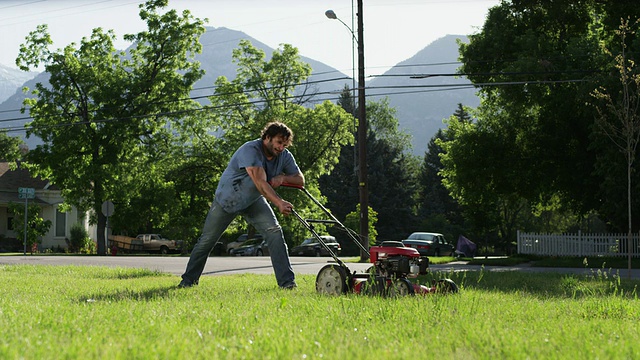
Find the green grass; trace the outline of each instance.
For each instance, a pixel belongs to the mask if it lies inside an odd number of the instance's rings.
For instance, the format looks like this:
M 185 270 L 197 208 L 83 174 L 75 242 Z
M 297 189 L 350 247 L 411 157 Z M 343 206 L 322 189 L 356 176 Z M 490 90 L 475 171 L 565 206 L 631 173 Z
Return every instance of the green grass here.
M 545 258 L 533 259 L 534 266 L 543 267 L 578 267 L 601 268 L 626 269 L 628 268 L 628 261 L 627 257 L 549 257 Z M 640 258 L 632 258 L 631 263 L 631 268 L 637 269 L 640 268 Z
M 528 263 L 535 267 L 556 267 L 579 268 L 612 269 L 628 269 L 628 261 L 627 257 L 566 257 L 551 256 L 547 257 L 536 256 L 515 255 L 517 256 L 489 258 L 478 257 L 474 258 L 462 258 L 461 260 L 473 265 L 500 266 L 514 266 L 519 264 Z M 632 258 L 631 264 L 631 268 L 636 269 L 640 269 L 640 258 Z M 439 261 L 445 263 L 453 260 L 452 258 L 429 258 L 434 264 L 433 259 L 443 259 Z
M 423 284 L 444 277 L 452 278 L 462 288 L 459 294 L 389 298 L 349 295 L 337 297 L 323 296 L 315 293 L 315 275 L 298 276 L 299 289 L 284 292 L 276 287 L 274 276 L 258 275 L 205 276 L 196 288 L 176 289 L 179 277 L 146 270 L 98 267 L 6 265 L 0 267 L 0 359 L 343 359 L 401 359 L 424 358 L 463 359 L 539 359 L 546 358 L 597 359 L 628 359 L 640 357 L 640 308 L 636 288 L 640 282 L 621 279 L 614 273 L 599 271 L 588 277 L 570 276 L 551 273 L 544 274 L 480 272 L 433 274 L 419 278 Z

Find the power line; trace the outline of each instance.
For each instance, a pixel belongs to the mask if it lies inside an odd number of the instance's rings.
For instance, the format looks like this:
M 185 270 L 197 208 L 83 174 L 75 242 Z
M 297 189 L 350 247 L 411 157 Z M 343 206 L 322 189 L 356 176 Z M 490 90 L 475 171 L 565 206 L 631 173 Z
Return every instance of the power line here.
M 486 77 L 499 76 L 538 75 L 587 74 L 600 73 L 603 71 L 595 70 L 571 70 L 569 71 L 551 71 L 529 72 L 499 72 L 477 73 L 436 73 L 408 74 L 371 75 L 369 78 L 398 77 L 416 79 L 424 79 L 434 77 L 488 76 Z M 171 102 L 191 100 L 197 100 L 212 97 L 210 96 L 232 95 L 247 92 L 243 91 L 216 94 L 215 91 L 219 86 L 214 85 L 212 86 L 205 86 L 192 89 L 192 92 L 213 89 L 213 93 L 196 96 L 191 96 L 190 98 L 173 100 Z M 347 76 L 326 79 L 309 81 L 296 84 L 287 84 L 276 87 L 269 87 L 266 89 L 270 90 L 279 88 L 305 86 L 329 82 L 344 80 L 352 80 Z M 543 83 L 538 80 L 523 80 L 511 84 L 523 84 L 525 83 L 532 84 L 536 82 Z M 30 117 L 15 118 L 0 120 L 0 122 L 5 122 L 29 119 Z M 340 71 L 329 71 L 311 75 L 316 76 L 334 73 Z M 392 86 L 398 88 L 417 87 L 413 85 L 407 85 L 403 86 L 397 85 Z M 18 109 L 13 110 L 6 110 L 0 111 L 0 113 L 15 112 L 21 111 Z M 461 84 L 440 84 L 439 86 L 458 86 Z M 391 88 L 382 86 L 383 87 L 366 87 L 366 89 Z M 500 84 L 506 85 L 510 82 L 501 82 Z M 571 80 L 572 83 L 578 80 Z M 422 85 L 428 87 L 432 85 Z
M 465 85 L 457 84 L 415 85 L 381 86 L 377 87 L 368 87 L 367 90 L 386 89 L 424 89 L 419 90 L 381 93 L 371 93 L 370 91 L 371 96 L 379 96 L 398 95 L 423 92 L 460 90 L 481 87 L 548 84 L 584 82 L 590 81 L 583 79 L 575 79 L 571 80 L 545 80 L 523 81 L 497 82 L 482 83 Z M 151 117 L 172 117 L 177 115 L 188 114 L 199 111 L 209 111 L 231 107 L 262 104 L 271 100 L 260 99 L 241 103 L 228 104 L 216 106 L 204 106 L 199 108 L 149 114 L 145 114 L 119 118 L 103 119 L 95 119 L 88 121 L 82 121 L 70 123 L 62 123 L 45 126 L 38 126 L 41 128 L 46 128 L 65 127 L 79 125 L 85 125 L 91 123 L 105 123 L 130 120 L 138 118 Z M 325 95 L 331 95 L 333 96 L 312 101 L 316 103 L 328 100 L 336 100 L 340 98 L 332 91 L 315 93 L 314 96 Z M 8 132 L 27 131 L 34 127 L 20 126 L 6 127 L 0 129 Z M 292 95 L 283 98 L 280 100 L 299 100 L 309 96 L 307 95 Z

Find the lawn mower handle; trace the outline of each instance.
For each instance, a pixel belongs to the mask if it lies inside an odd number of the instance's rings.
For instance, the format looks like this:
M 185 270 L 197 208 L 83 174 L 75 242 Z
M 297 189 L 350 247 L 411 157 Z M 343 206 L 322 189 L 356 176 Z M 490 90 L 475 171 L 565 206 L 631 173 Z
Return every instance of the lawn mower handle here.
M 370 257 L 370 252 L 348 229 L 322 204 L 302 185 L 298 185 L 284 182 L 280 186 L 284 187 L 293 188 L 301 190 L 318 206 L 322 209 L 325 214 L 329 216 L 333 223 L 335 223 L 339 227 L 346 231 L 349 236 L 360 249 Z M 307 226 L 310 224 L 296 213 L 293 214 L 297 217 Z
M 302 185 L 298 185 L 290 183 L 287 183 L 285 182 L 280 185 L 281 186 L 293 188 L 302 189 L 300 190 L 304 189 L 304 186 Z

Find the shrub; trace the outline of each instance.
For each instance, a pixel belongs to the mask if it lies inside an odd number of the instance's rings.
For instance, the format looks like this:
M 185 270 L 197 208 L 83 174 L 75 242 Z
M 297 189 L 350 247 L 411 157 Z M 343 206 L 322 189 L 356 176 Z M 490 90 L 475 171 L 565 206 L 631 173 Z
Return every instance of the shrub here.
M 80 223 L 76 223 L 71 227 L 70 232 L 70 238 L 66 241 L 70 252 L 77 253 L 91 253 L 94 247 L 95 247 L 88 235 L 88 233 L 84 227 Z

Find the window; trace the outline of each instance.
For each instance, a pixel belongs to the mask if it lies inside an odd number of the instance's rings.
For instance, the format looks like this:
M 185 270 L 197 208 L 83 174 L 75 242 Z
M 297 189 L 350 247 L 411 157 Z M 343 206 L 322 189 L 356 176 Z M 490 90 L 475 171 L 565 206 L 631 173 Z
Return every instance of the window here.
M 55 236 L 58 237 L 63 237 L 67 234 L 65 234 L 66 230 L 66 213 L 62 212 L 58 209 L 56 209 L 55 228 Z
M 14 230 L 14 226 L 13 221 L 14 217 L 12 216 L 8 216 L 7 221 L 8 221 L 7 226 L 7 230 L 12 231 Z

